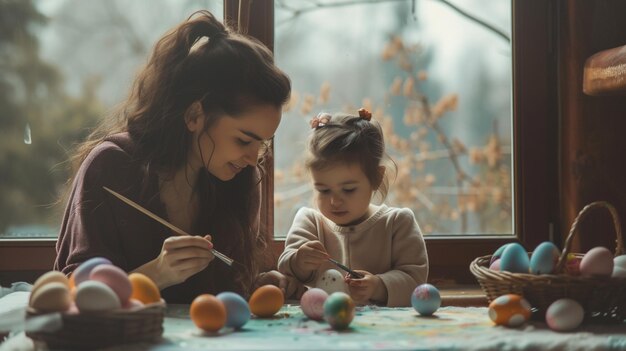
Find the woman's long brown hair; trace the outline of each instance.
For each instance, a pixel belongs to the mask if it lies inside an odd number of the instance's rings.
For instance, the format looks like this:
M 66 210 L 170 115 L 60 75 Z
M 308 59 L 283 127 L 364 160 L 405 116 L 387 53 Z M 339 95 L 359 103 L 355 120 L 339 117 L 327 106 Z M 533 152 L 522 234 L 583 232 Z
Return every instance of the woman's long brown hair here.
M 159 40 L 148 63 L 139 73 L 126 101 L 94 131 L 84 143 L 80 145 L 73 159 L 73 166 L 77 168 L 93 148 L 111 134 L 128 131 L 135 144 L 133 157 L 144 166 L 146 183 L 150 171 L 171 172 L 184 166 L 190 147 L 198 147 L 185 125 L 185 113 L 194 102 L 200 102 L 205 116 L 205 127 L 210 128 L 219 117 L 226 115 L 236 117 L 256 105 L 269 104 L 280 108 L 288 99 L 291 89 L 290 78 L 275 66 L 272 54 L 264 45 L 252 38 L 232 32 L 207 11 L 199 11 Z M 211 175 L 206 169 L 202 169 L 196 189 L 199 195 L 203 215 L 199 220 L 202 228 L 208 228 L 214 235 L 215 246 L 242 264 L 244 268 L 235 270 L 242 293 L 246 294 L 258 272 L 265 240 L 256 226 L 252 192 L 257 190 L 262 170 L 259 165 L 257 169 L 247 168 L 230 181 L 223 182 Z

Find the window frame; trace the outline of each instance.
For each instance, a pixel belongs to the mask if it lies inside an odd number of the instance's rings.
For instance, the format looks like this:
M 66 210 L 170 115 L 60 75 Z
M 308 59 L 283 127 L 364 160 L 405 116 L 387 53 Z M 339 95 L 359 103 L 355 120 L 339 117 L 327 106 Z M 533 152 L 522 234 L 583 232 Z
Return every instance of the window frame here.
M 489 254 L 505 242 L 518 241 L 530 250 L 543 241 L 551 240 L 559 245 L 561 241 L 558 217 L 560 196 L 558 158 L 558 82 L 555 46 L 557 15 L 555 0 L 533 2 L 521 0 L 512 0 L 513 128 L 513 173 L 515 178 L 513 193 L 515 214 L 514 219 L 514 237 L 478 236 L 426 236 L 430 265 L 430 282 L 453 281 L 460 284 L 476 284 L 467 267 L 474 258 Z M 15 281 L 32 281 L 40 274 L 51 269 L 55 257 L 56 238 L 46 239 L 0 239 L 0 284 L 5 285 Z M 236 29 L 240 18 L 247 22 L 244 31 L 262 41 L 273 51 L 274 41 L 274 1 L 224 0 L 224 20 Z M 263 181 L 263 199 L 261 211 L 261 218 L 270 247 L 274 265 L 284 246 L 284 239 L 274 239 L 273 206 L 274 197 L 273 158 L 266 163 L 267 174 Z

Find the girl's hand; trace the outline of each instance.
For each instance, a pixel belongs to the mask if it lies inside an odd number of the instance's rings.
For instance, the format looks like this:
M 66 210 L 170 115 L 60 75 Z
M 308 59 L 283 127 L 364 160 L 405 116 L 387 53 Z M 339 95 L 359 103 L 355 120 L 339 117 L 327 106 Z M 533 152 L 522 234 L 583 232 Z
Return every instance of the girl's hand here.
M 305 273 L 304 275 L 315 270 L 324 262 L 329 258 L 329 256 L 323 245 L 320 241 L 315 240 L 307 242 L 298 248 L 294 256 L 295 266 L 296 274 Z
M 299 299 L 303 293 L 307 288 L 292 277 L 288 277 L 277 271 L 273 270 L 272 271 L 260 273 L 257 278 L 254 285 L 253 291 L 262 286 L 269 284 L 274 285 L 280 288 L 284 295 L 285 299 L 290 298 Z
M 213 246 L 210 234 L 204 237 L 196 236 L 173 236 L 168 238 L 163 242 L 162 249 L 158 257 L 135 270 L 135 272 L 143 273 L 152 279 L 157 285 L 161 289 L 184 282 L 190 277 L 206 268 L 214 258 L 212 252 L 210 251 Z
M 361 273 L 364 277 L 359 279 L 353 278 L 348 273 L 344 279 L 349 287 L 351 298 L 358 304 L 367 304 L 372 298 L 377 290 L 380 289 L 383 284 L 382 280 L 376 275 L 374 275 L 369 272 L 361 270 L 355 270 L 355 272 Z

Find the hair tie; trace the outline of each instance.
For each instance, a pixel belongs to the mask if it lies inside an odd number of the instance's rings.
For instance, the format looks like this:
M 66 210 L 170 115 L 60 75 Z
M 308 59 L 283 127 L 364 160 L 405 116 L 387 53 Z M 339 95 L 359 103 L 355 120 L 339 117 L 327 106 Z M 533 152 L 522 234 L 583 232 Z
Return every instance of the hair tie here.
M 361 108 L 358 110 L 359 116 L 359 117 L 367 121 L 370 121 L 372 117 L 371 111 L 370 113 L 366 108 Z
M 312 129 L 316 129 L 320 128 L 324 126 L 330 122 L 331 115 L 327 113 L 321 112 L 323 113 L 320 113 L 310 121 L 310 125 Z

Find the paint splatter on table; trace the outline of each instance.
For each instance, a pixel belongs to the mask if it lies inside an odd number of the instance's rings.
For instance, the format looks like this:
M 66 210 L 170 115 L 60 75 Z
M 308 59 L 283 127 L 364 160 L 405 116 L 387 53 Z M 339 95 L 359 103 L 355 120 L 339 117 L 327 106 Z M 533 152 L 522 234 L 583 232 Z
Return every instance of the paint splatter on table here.
M 214 334 L 205 333 L 195 327 L 188 316 L 188 306 L 175 305 L 169 306 L 165 321 L 164 341 L 141 349 L 163 350 L 503 350 L 626 350 L 626 325 L 588 325 L 570 333 L 559 333 L 551 331 L 542 323 L 534 322 L 515 329 L 494 326 L 487 314 L 487 309 L 483 307 L 445 307 L 440 309 L 431 317 L 421 317 L 411 308 L 399 308 L 359 307 L 350 328 L 346 331 L 338 332 L 330 329 L 327 323 L 310 320 L 303 314 L 298 306 L 286 305 L 273 319 L 252 319 L 240 331 L 224 330 Z

